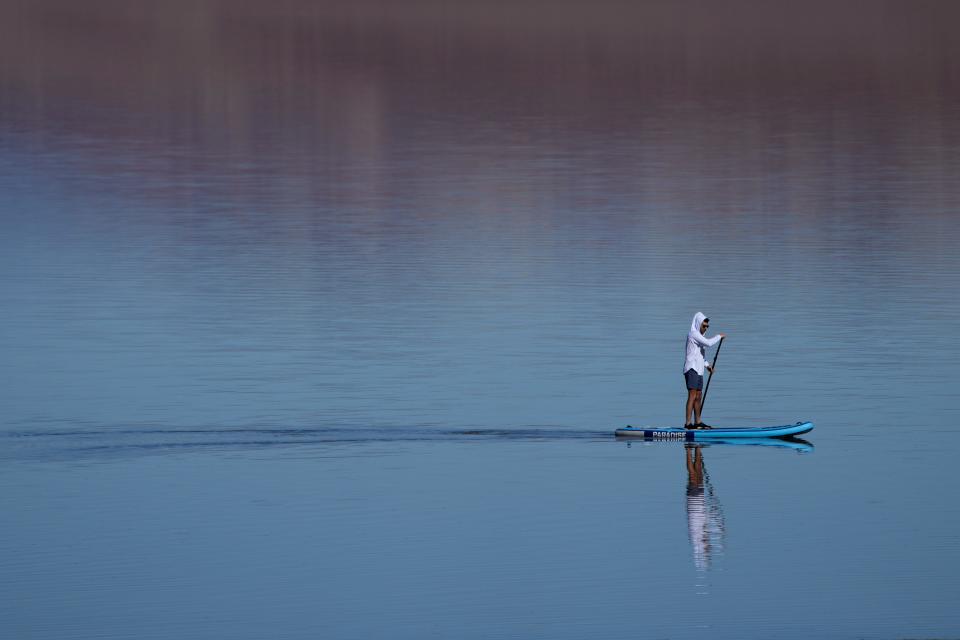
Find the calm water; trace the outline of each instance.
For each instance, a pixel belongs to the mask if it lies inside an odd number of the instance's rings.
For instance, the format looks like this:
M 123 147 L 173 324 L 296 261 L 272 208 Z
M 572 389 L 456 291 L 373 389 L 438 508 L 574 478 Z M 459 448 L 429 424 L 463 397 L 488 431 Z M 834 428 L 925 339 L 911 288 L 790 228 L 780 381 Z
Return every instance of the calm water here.
M 960 8 L 948 2 L 755 3 L 537 3 L 86 2 L 0 2 L 0 483 L 0 636 L 14 638 L 960 638 L 960 507 L 954 489 L 960 413 L 952 374 L 960 349 L 953 339 L 960 271 Z M 627 443 L 611 435 L 622 424 L 676 425 L 683 416 L 683 335 L 698 309 L 727 335 L 704 415 L 712 424 L 750 426 L 813 420 L 807 442 L 686 449 L 678 443 Z

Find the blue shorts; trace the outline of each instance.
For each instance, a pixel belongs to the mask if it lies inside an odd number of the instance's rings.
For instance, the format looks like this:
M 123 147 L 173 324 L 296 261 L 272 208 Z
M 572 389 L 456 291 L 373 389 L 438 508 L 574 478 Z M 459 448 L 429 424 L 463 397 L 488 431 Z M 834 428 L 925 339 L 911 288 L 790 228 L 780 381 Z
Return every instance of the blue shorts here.
M 687 390 L 703 390 L 703 376 L 691 368 L 687 370 L 684 374 Z

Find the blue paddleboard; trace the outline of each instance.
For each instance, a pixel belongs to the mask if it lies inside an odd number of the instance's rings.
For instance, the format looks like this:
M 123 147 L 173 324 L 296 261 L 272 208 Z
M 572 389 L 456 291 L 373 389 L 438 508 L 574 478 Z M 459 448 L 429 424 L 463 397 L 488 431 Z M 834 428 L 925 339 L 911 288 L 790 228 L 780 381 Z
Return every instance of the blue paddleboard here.
M 726 428 L 698 429 L 642 427 L 635 427 L 629 426 L 615 431 L 615 436 L 632 437 L 638 437 L 651 440 L 668 440 L 693 441 L 724 440 L 738 438 L 782 438 L 800 435 L 812 431 L 814 427 L 813 422 L 798 422 L 790 425 L 744 428 Z

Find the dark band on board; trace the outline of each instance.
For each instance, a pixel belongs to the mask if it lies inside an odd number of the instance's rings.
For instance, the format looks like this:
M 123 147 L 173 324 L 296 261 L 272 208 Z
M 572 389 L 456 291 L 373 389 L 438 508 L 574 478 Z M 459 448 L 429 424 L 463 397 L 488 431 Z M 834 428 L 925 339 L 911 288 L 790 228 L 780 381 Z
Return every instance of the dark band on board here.
M 690 442 L 694 441 L 694 432 L 691 430 L 678 431 L 680 430 L 654 430 L 648 429 L 640 430 L 636 430 L 642 433 L 644 440 L 682 440 Z

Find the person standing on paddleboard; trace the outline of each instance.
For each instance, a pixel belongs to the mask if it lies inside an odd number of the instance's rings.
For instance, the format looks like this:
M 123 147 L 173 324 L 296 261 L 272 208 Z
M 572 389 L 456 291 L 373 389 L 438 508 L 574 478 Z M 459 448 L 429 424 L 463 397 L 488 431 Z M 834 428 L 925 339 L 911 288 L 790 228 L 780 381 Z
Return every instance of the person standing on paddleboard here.
M 726 336 L 722 333 L 718 334 L 711 338 L 705 337 L 709 324 L 709 320 L 702 312 L 697 312 L 694 317 L 687 337 L 684 367 L 684 376 L 688 394 L 685 408 L 684 429 L 708 429 L 712 428 L 701 421 L 701 413 L 703 386 L 703 374 L 705 366 L 712 374 L 712 367 L 705 362 L 705 349 L 716 344 Z M 695 421 L 691 423 L 691 413 Z

